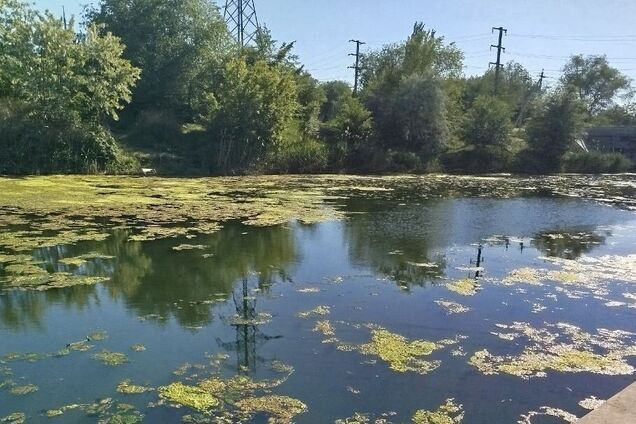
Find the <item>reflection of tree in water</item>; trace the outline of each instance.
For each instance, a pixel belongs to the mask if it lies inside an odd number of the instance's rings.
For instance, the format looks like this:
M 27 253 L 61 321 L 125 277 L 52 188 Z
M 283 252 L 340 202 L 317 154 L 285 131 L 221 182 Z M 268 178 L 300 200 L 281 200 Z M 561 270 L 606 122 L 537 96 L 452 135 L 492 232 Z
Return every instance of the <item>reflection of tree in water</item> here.
M 371 267 L 376 273 L 389 278 L 400 284 L 422 285 L 442 275 L 447 263 L 442 253 L 433 253 L 433 247 L 442 245 L 442 241 L 446 238 L 445 227 L 435 223 L 444 222 L 439 218 L 449 213 L 446 208 L 447 204 L 428 202 L 424 205 L 402 206 L 392 203 L 375 204 L 367 201 L 351 201 L 348 206 L 349 210 L 368 213 L 357 216 L 355 220 L 346 220 L 344 227 L 344 234 L 348 243 L 349 255 L 352 262 Z
M 142 279 L 141 283 L 134 292 L 126 294 L 126 301 L 129 307 L 135 310 L 141 315 L 156 314 L 164 317 L 173 316 L 182 324 L 188 326 L 204 325 L 212 320 L 213 313 L 212 308 L 208 301 L 213 298 L 226 297 L 231 293 L 235 283 L 250 274 L 258 275 L 258 285 L 263 288 L 272 283 L 278 278 L 287 279 L 286 268 L 297 259 L 295 242 L 292 230 L 283 227 L 261 228 L 248 228 L 238 225 L 229 225 L 221 231 L 212 235 L 199 237 L 187 242 L 207 246 L 205 250 L 194 249 L 177 252 L 171 248 L 184 241 L 173 239 L 144 243 L 143 248 L 145 253 L 154 260 L 151 272 Z M 208 259 L 204 258 L 203 254 L 213 254 Z M 119 282 L 114 280 L 112 285 L 118 286 Z
M 0 324 L 8 328 L 16 330 L 22 330 L 34 327 L 39 329 L 43 328 L 42 321 L 46 309 L 46 301 L 40 293 L 29 291 L 13 291 L 0 294 Z
M 297 260 L 297 256 L 293 230 L 283 227 L 255 228 L 229 224 L 226 228 L 212 235 L 200 236 L 193 240 L 179 239 L 167 239 L 145 242 L 128 242 L 129 232 L 120 230 L 104 241 L 81 242 L 75 245 L 41 249 L 34 255 L 51 271 L 63 271 L 86 275 L 109 276 L 112 280 L 103 286 L 113 300 L 121 300 L 139 315 L 155 315 L 167 318 L 173 316 L 184 326 L 203 325 L 212 321 L 214 304 L 205 301 L 226 297 L 231 294 L 234 283 L 251 274 L 257 275 L 259 287 L 264 288 L 278 279 L 288 280 L 286 268 Z M 11 292 L 0 295 L 0 317 L 4 316 L 3 322 L 12 328 L 36 325 L 41 325 L 41 319 L 49 305 L 55 303 L 82 310 L 91 304 L 99 302 L 100 286 L 76 286 L 42 293 L 26 292 Z M 58 263 L 59 259 L 78 256 L 91 252 L 116 257 L 112 259 L 93 259 L 78 268 L 71 267 Z M 205 250 L 191 250 L 178 252 L 171 249 L 182 243 L 190 243 L 207 246 Z M 206 253 L 214 255 L 207 259 L 202 256 Z
M 601 234 L 592 230 L 582 230 L 578 231 L 550 231 L 541 233 L 534 236 L 532 243 L 535 248 L 550 257 L 556 257 L 566 259 L 577 259 L 582 255 L 590 252 L 597 247 L 605 243 L 607 237 L 611 236 L 611 232 L 606 232 Z

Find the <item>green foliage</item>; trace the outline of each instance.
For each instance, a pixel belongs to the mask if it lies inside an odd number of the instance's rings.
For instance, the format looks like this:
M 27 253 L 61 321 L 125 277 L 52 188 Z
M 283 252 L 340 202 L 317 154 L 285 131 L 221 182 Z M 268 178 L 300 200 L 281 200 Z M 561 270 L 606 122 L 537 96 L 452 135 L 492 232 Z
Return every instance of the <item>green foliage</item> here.
M 268 171 L 279 173 L 307 174 L 324 172 L 327 168 L 328 158 L 328 151 L 327 147 L 323 142 L 312 139 L 307 139 L 288 142 L 278 146 L 270 155 L 268 162 L 269 166 Z
M 85 18 L 88 23 L 101 25 L 104 33 L 111 32 L 120 38 L 126 47 L 124 57 L 143 70 L 141 79 L 134 93 L 134 101 L 127 111 L 132 114 L 147 109 L 171 109 L 187 115 L 188 111 L 187 105 L 197 88 L 197 79 L 203 69 L 227 51 L 231 50 L 231 40 L 217 6 L 208 0 L 101 0 L 96 7 L 87 9 Z
M 503 148 L 508 144 L 512 127 L 510 120 L 511 113 L 507 104 L 503 101 L 497 98 L 490 96 L 480 96 L 474 102 L 466 117 L 464 128 L 464 140 L 469 143 L 478 147 L 495 146 Z
M 400 85 L 397 91 L 388 99 L 390 107 L 389 113 L 379 115 L 376 119 L 380 127 L 383 138 L 389 145 L 409 150 L 430 158 L 438 155 L 447 144 L 449 135 L 445 104 L 445 96 L 438 81 L 432 78 L 415 75 L 404 80 Z
M 435 30 L 427 30 L 422 23 L 416 23 L 410 37 L 404 42 L 400 44 L 387 45 L 381 50 L 365 54 L 362 58 L 362 70 L 361 80 L 364 87 L 373 91 L 375 88 L 391 86 L 396 87 L 401 79 L 414 75 L 434 75 L 442 77 L 455 77 L 461 75 L 462 69 L 463 54 L 453 43 L 446 44 L 443 37 L 437 37 Z
M 521 65 L 515 62 L 510 62 L 504 68 L 500 70 L 498 91 L 497 98 L 505 102 L 516 118 L 524 106 L 534 94 L 539 94 L 538 85 L 534 82 L 532 77 L 528 71 Z M 495 71 L 492 69 L 487 71 L 482 76 L 472 77 L 467 80 L 464 95 L 464 104 L 467 109 L 471 108 L 475 100 L 481 96 L 488 96 L 493 95 L 494 87 Z
M 211 76 L 199 102 L 197 110 L 200 122 L 208 129 L 210 154 L 215 160 L 211 167 L 212 171 L 223 173 L 247 167 L 251 163 L 263 159 L 267 150 L 282 144 L 284 133 L 294 118 L 297 108 L 297 88 L 294 75 L 282 66 L 268 63 L 262 60 L 249 64 L 243 57 L 227 59 L 221 73 Z
M 577 94 L 580 100 L 584 102 L 589 114 L 593 115 L 614 104 L 614 100 L 621 91 L 629 90 L 631 81 L 617 69 L 610 66 L 606 56 L 588 56 L 578 55 L 572 57 L 569 62 L 564 68 L 561 83 L 566 87 L 573 89 Z
M 564 172 L 577 173 L 616 173 L 627 172 L 633 169 L 634 164 L 629 159 L 623 155 L 618 153 L 584 152 L 576 152 L 568 153 L 564 156 L 562 169 Z
M 322 84 L 322 89 L 325 95 L 325 97 L 320 109 L 320 119 L 323 123 L 334 119 L 338 110 L 340 101 L 345 98 L 352 96 L 352 89 L 348 83 L 341 81 L 330 81 Z
M 80 40 L 57 19 L 48 13 L 41 15 L 20 2 L 11 1 L 3 4 L 0 10 L 0 62 L 4 63 L 0 76 L 0 99 L 2 103 L 0 117 L 0 155 L 2 166 L 1 172 L 15 173 L 98 172 L 113 164 L 121 154 L 114 140 L 102 123 L 107 118 L 117 119 L 117 112 L 131 99 L 131 89 L 139 77 L 139 71 L 121 57 L 124 48 L 116 37 L 109 34 L 99 35 L 95 27 L 89 27 L 86 35 Z
M 527 128 L 527 134 L 529 146 L 528 164 L 521 164 L 522 168 L 529 165 L 530 171 L 549 172 L 555 172 L 560 169 L 561 159 L 568 149 L 581 134 L 583 128 L 585 107 L 573 91 L 559 91 L 552 94 L 531 119 Z

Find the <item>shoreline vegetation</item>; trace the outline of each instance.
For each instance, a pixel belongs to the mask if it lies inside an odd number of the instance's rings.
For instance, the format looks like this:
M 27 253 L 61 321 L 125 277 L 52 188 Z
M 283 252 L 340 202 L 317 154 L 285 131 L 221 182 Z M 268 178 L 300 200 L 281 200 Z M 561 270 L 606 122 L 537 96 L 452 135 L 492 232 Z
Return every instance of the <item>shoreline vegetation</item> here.
M 41 13 L 20 0 L 1 0 L 0 9 L 0 175 L 103 174 L 142 174 L 142 168 L 155 169 L 160 176 L 203 176 L 283 174 L 513 173 L 517 174 L 592 173 L 619 173 L 635 170 L 630 158 L 618 153 L 587 152 L 576 146 L 588 128 L 603 126 L 636 126 L 636 106 L 632 81 L 601 56 L 573 55 L 558 80 L 542 85 L 521 65 L 511 61 L 501 70 L 498 94 L 493 96 L 494 70 L 475 76 L 465 76 L 462 50 L 420 22 L 415 24 L 409 38 L 366 53 L 361 57 L 360 91 L 356 93 L 343 81 L 318 82 L 294 55 L 294 43 L 278 43 L 267 28 L 262 28 L 251 46 L 239 48 L 230 35 L 216 4 L 207 0 L 102 0 L 85 10 L 79 22 L 65 22 L 48 12 Z

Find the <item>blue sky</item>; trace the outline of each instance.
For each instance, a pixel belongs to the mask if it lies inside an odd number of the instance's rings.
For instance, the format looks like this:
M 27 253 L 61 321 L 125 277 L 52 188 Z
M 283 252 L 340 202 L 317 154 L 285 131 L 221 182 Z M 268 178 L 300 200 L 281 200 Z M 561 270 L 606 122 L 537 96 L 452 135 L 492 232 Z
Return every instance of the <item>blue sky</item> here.
M 383 44 L 406 39 L 415 21 L 421 21 L 458 45 L 466 53 L 465 74 L 481 74 L 495 58 L 495 51 L 489 51 L 490 44 L 496 44 L 496 35 L 491 34 L 491 26 L 505 26 L 509 31 L 503 42 L 508 52 L 502 56 L 506 62 L 512 60 L 522 63 L 536 76 L 545 67 L 549 82 L 555 82 L 563 65 L 571 54 L 606 54 L 612 64 L 636 80 L 636 0 L 367 0 L 255 0 L 260 21 L 268 26 L 277 40 L 284 41 L 296 41 L 296 52 L 309 71 L 319 80 L 340 79 L 351 81 L 353 77 L 352 70 L 347 69 L 353 59 L 347 55 L 354 48 L 347 40 L 355 38 L 368 42 L 364 49 L 380 48 Z M 62 6 L 66 6 L 67 14 L 78 13 L 89 0 L 35 0 L 35 6 L 61 14 Z

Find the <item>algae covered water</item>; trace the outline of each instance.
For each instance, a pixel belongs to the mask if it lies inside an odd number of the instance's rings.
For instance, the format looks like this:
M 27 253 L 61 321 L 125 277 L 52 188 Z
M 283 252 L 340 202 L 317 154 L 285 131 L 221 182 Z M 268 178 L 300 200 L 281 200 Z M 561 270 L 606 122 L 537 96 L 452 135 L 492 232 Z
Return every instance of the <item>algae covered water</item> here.
M 64 422 L 425 423 L 570 423 L 636 380 L 636 176 L 569 176 L 536 178 L 427 176 L 423 177 L 259 177 L 200 179 L 155 179 L 116 177 L 41 177 L 0 180 L 0 421 L 5 422 Z

